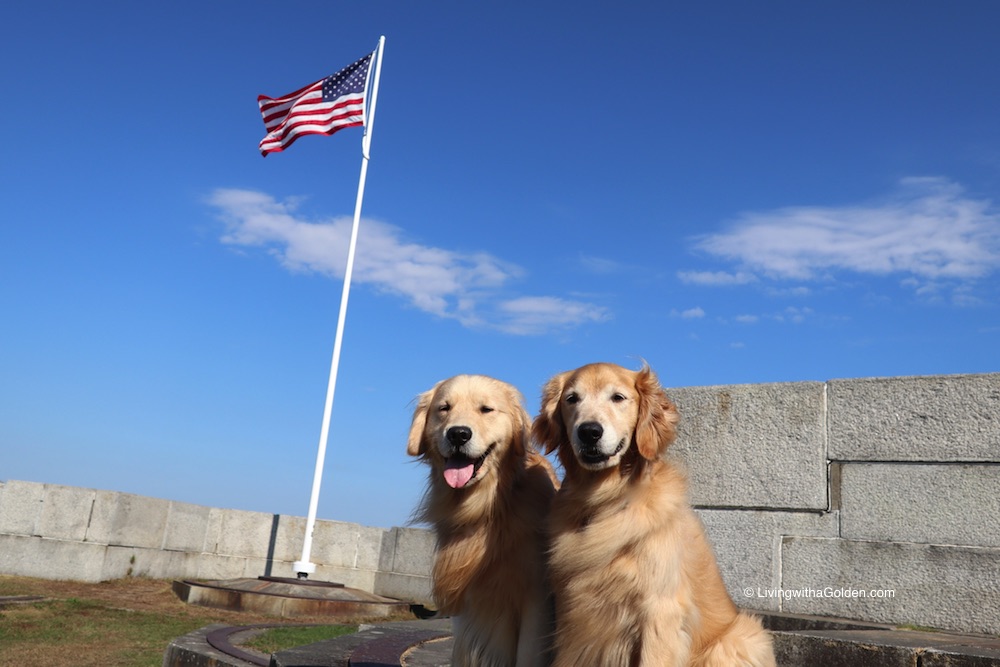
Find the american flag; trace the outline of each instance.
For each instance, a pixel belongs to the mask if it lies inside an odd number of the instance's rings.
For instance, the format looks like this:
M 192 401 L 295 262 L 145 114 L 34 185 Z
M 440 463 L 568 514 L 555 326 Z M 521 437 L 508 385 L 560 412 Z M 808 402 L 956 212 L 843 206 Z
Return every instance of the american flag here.
M 263 155 L 284 150 L 300 136 L 311 134 L 332 134 L 342 128 L 364 125 L 365 91 L 369 67 L 373 57 L 373 52 L 334 74 L 280 98 L 272 98 L 262 95 L 257 98 L 267 133 L 259 146 Z

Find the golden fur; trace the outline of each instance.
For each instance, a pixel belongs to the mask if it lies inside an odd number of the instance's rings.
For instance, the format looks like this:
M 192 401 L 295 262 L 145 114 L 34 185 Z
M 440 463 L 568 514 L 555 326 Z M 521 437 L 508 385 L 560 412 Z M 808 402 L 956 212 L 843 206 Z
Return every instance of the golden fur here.
M 552 624 L 551 598 L 545 579 L 545 517 L 558 484 L 550 462 L 530 448 L 528 433 L 530 418 L 524 409 L 521 394 L 512 386 L 487 376 L 461 375 L 443 381 L 419 396 L 408 440 L 408 454 L 421 457 L 431 468 L 428 489 L 417 517 L 433 525 L 438 540 L 432 577 L 435 599 L 442 613 L 457 615 L 454 622 L 455 645 L 452 664 L 456 667 L 537 667 L 548 663 Z
M 597 666 L 602 667 L 759 667 L 775 665 L 770 637 L 756 618 L 738 611 L 729 597 L 700 521 L 687 502 L 685 478 L 662 456 L 675 437 L 679 414 L 648 366 L 636 373 L 612 364 L 593 364 L 554 376 L 543 389 L 541 412 L 534 422 L 531 434 L 550 452 L 555 450 L 566 473 L 551 510 L 549 569 L 556 606 L 555 667 Z

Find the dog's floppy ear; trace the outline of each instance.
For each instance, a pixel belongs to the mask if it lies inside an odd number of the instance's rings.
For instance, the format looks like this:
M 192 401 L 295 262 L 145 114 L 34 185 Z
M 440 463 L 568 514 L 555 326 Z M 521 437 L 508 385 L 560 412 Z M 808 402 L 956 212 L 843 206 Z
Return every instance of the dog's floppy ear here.
M 635 433 L 635 442 L 639 452 L 646 460 L 653 460 L 659 457 L 663 452 L 676 438 L 676 427 L 679 421 L 679 417 L 676 407 L 667 396 L 654 373 L 647 364 L 637 373 L 635 384 L 639 399 L 637 426 Z
M 512 388 L 510 391 L 510 412 L 512 423 L 512 433 L 513 431 L 512 443 L 514 451 L 517 456 L 524 456 L 528 448 L 529 431 L 531 420 L 523 404 L 523 398 L 519 392 Z
M 560 408 L 560 402 L 565 381 L 569 375 L 569 372 L 563 372 L 551 378 L 543 388 L 540 412 L 533 422 L 531 432 L 534 440 L 544 447 L 545 454 L 549 454 L 558 449 L 561 444 L 567 441 L 566 431 Z
M 514 386 L 503 383 L 505 398 L 507 403 L 506 410 L 511 420 L 513 450 L 515 455 L 520 457 L 525 455 L 528 447 L 528 443 L 530 423 L 530 418 L 524 406 L 524 399 L 521 393 Z
M 425 453 L 426 449 L 423 435 L 431 402 L 436 391 L 440 384 L 440 382 L 431 389 L 420 394 L 417 398 L 417 405 L 414 411 L 408 438 L 407 449 L 407 453 L 412 456 L 419 456 Z

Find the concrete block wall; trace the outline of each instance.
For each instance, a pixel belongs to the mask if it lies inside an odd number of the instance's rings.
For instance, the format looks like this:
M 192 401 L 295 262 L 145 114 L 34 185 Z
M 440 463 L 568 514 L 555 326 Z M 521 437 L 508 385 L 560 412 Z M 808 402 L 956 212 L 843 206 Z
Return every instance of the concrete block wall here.
M 859 620 L 1000 635 L 1000 373 L 667 389 L 682 414 L 679 436 L 670 455 L 688 470 L 691 496 L 715 548 L 729 591 L 739 605 L 752 609 L 854 618 Z M 222 579 L 267 574 L 291 577 L 304 529 L 304 518 L 209 508 L 125 494 L 15 481 L 0 485 L 0 573 L 94 581 L 136 575 L 170 578 Z M 332 521 L 318 521 L 312 555 L 318 566 L 316 576 L 391 597 L 428 602 L 434 537 L 422 528 L 382 529 Z
M 19 481 L 0 483 L 0 574 L 95 582 L 131 576 L 212 580 L 267 576 L 295 577 L 291 565 L 300 557 L 305 518 L 212 508 L 122 493 Z M 429 602 L 433 539 L 428 531 L 416 529 L 382 529 L 341 522 L 318 520 L 314 531 L 312 556 L 317 565 L 315 577 L 391 597 Z
M 692 499 L 713 542 L 731 595 L 743 607 L 1000 635 L 1000 374 L 837 380 L 826 382 L 668 389 L 681 414 L 680 434 L 672 455 L 689 471 Z

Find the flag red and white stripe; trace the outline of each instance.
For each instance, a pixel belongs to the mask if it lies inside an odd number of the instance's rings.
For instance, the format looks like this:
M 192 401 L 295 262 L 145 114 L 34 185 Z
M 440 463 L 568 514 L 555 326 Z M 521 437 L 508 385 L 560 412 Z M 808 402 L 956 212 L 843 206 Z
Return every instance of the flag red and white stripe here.
M 262 95 L 257 98 L 267 133 L 259 146 L 263 155 L 284 150 L 300 136 L 315 134 L 330 135 L 343 128 L 365 125 L 365 98 L 369 67 L 375 53 L 371 53 L 334 74 L 282 97 L 272 98 Z

